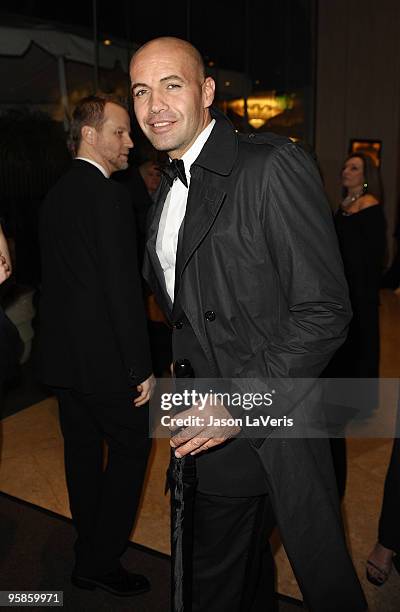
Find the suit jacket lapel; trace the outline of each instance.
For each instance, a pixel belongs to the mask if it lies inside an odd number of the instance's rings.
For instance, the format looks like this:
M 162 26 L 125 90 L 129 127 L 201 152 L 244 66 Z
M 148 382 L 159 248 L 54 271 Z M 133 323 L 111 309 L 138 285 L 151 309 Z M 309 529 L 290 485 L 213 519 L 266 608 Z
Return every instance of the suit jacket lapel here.
M 169 186 L 165 178 L 163 178 L 157 200 L 157 203 L 154 207 L 154 213 L 149 225 L 148 234 L 148 239 L 146 245 L 148 260 L 145 258 L 143 272 L 145 279 L 149 284 L 150 288 L 157 293 L 161 292 L 161 296 L 167 309 L 167 314 L 172 312 L 172 303 L 167 291 L 164 275 L 156 250 L 156 244 L 159 224 L 165 200 L 169 191 Z M 154 281 L 152 281 L 152 272 L 155 276 L 158 287 L 154 287 Z

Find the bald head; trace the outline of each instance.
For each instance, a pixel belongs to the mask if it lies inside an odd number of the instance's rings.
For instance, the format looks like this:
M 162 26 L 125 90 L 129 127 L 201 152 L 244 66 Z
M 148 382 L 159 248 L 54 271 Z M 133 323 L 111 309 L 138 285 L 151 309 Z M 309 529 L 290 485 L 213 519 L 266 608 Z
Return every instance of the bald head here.
M 131 59 L 130 72 L 135 113 L 140 126 L 155 148 L 167 152 L 173 158 L 180 158 L 190 147 L 211 120 L 209 109 L 214 99 L 215 83 L 211 77 L 206 77 L 203 60 L 199 52 L 187 41 L 171 37 L 161 37 L 148 42 L 138 49 Z
M 205 78 L 205 67 L 203 59 L 199 51 L 191 44 L 187 41 L 174 37 L 160 37 L 143 44 L 133 55 L 131 61 L 131 68 L 135 61 L 140 58 L 140 54 L 147 51 L 149 52 L 162 53 L 165 51 L 175 50 L 185 55 L 192 64 L 193 71 L 198 74 L 198 75 L 202 82 Z

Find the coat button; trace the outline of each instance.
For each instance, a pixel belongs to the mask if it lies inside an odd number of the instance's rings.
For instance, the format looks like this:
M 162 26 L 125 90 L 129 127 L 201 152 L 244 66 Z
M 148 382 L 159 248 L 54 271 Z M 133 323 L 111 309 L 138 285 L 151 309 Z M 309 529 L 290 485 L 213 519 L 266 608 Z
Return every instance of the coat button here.
M 174 329 L 179 330 L 183 328 L 183 324 L 182 321 L 175 321 L 173 325 Z
M 214 311 L 207 311 L 204 316 L 205 316 L 205 319 L 210 322 L 215 320 L 216 319 L 216 315 Z

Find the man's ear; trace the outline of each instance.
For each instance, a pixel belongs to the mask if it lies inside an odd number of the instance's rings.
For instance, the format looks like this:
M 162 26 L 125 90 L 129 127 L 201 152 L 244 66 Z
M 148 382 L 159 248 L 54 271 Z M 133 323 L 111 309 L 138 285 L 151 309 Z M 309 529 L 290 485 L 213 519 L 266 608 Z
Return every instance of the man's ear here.
M 82 140 L 86 142 L 88 144 L 93 145 L 95 142 L 96 135 L 96 131 L 94 127 L 86 125 L 82 127 L 81 132 Z
M 215 93 L 215 80 L 211 77 L 206 77 L 206 78 L 202 86 L 203 104 L 204 108 L 209 108 L 212 104 L 214 99 Z

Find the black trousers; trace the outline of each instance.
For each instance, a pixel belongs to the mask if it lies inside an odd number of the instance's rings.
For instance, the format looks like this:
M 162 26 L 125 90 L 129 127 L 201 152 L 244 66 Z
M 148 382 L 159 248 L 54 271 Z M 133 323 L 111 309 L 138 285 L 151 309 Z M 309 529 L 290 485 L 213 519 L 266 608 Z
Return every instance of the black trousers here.
M 394 551 L 395 553 L 400 554 L 400 438 L 395 438 L 393 446 L 391 458 L 385 482 L 383 502 L 379 525 L 379 531 L 378 540 L 384 546 Z
M 275 524 L 273 513 L 268 495 L 253 497 L 223 497 L 196 492 L 194 526 L 193 583 L 193 601 L 192 612 L 274 612 L 278 609 L 274 591 L 274 563 L 268 539 Z
M 65 466 L 71 513 L 78 535 L 75 547 L 76 557 L 76 573 L 87 576 L 102 575 L 118 568 L 120 557 L 126 548 L 139 503 L 151 442 L 148 436 L 148 407 L 134 407 L 132 394 L 125 393 L 95 394 L 88 395 L 65 389 L 55 389 L 59 404 L 60 422 L 64 440 Z M 105 463 L 104 440 L 108 447 L 108 457 Z
M 330 438 L 329 440 L 331 449 L 333 464 L 336 480 L 338 490 L 339 498 L 342 502 L 345 494 L 347 475 L 347 463 L 346 438 Z

